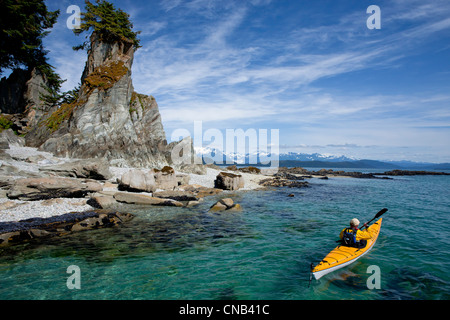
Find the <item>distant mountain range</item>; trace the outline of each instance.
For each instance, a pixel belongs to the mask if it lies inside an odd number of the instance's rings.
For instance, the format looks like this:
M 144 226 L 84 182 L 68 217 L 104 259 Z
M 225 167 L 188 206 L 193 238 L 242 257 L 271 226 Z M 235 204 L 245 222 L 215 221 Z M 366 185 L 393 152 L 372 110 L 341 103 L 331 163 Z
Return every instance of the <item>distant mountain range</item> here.
M 435 163 L 404 161 L 384 161 L 365 159 L 357 159 L 344 156 L 325 155 L 317 153 L 310 154 L 289 152 L 279 154 L 279 166 L 284 167 L 304 167 L 327 168 L 355 168 L 378 169 L 437 170 L 450 170 L 450 163 Z M 202 148 L 196 150 L 196 155 L 203 158 L 204 162 L 210 163 L 213 162 L 220 165 L 223 164 L 231 165 L 232 164 L 250 166 L 248 165 L 260 166 L 262 161 L 266 163 L 272 159 L 276 159 L 276 157 L 270 157 L 270 154 L 261 152 L 249 154 L 229 153 L 223 153 L 216 149 Z M 221 164 L 218 160 L 222 160 Z

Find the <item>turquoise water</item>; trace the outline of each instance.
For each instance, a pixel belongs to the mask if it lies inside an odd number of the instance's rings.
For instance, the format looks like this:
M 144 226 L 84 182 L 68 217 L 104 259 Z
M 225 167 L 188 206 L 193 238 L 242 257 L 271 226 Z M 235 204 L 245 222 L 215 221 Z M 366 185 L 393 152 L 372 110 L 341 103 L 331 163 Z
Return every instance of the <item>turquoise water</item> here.
M 242 205 L 244 211 L 236 213 L 209 214 L 207 208 L 219 198 L 209 198 L 197 208 L 135 208 L 136 219 L 119 228 L 81 232 L 60 238 L 0 249 L 0 299 L 256 299 L 287 300 L 296 299 L 422 299 L 433 300 L 450 298 L 450 230 L 450 176 L 414 176 L 383 180 L 336 178 L 325 180 L 311 179 L 309 188 L 242 192 L 226 194 Z M 390 209 L 383 217 L 383 226 L 378 241 L 371 252 L 350 266 L 313 281 L 308 289 L 309 263 L 320 261 L 335 245 L 338 234 L 351 218 L 358 217 L 361 222 L 369 220 L 383 207 Z M 65 284 L 69 276 L 66 269 L 71 265 L 77 265 L 81 271 L 81 289 L 69 290 Z M 366 269 L 371 265 L 379 266 L 381 273 L 381 288 L 370 290 L 365 283 L 370 275 Z M 287 197 L 292 192 L 296 197 Z

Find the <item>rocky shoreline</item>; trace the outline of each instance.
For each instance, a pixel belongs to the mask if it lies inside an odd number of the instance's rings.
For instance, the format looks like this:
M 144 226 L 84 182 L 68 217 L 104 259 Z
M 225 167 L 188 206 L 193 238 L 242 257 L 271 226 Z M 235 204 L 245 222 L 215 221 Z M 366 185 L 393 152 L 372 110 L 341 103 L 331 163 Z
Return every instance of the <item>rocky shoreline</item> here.
M 113 227 L 132 219 L 133 215 L 125 212 L 129 206 L 170 206 L 192 208 L 203 202 L 206 197 L 224 194 L 221 200 L 211 205 L 211 212 L 231 210 L 236 211 L 241 209 L 240 204 L 234 204 L 232 199 L 228 199 L 227 191 L 262 189 L 259 183 L 265 176 L 251 173 L 237 173 L 216 167 L 199 165 L 183 166 L 181 171 L 168 166 L 160 168 L 142 168 L 116 167 L 104 159 L 75 159 L 56 157 L 53 154 L 25 146 L 19 137 L 6 130 L 0 134 L 0 245 L 15 243 L 43 237 L 59 235 L 90 229 Z
M 69 213 L 54 217 L 46 218 L 33 218 L 16 222 L 6 222 L 0 223 L 0 245 L 15 244 L 34 239 L 45 238 L 64 235 L 72 232 L 76 232 L 86 230 L 104 228 L 117 226 L 130 220 L 134 217 L 132 214 L 112 211 L 99 210 L 94 211 Z
M 304 178 L 313 178 L 311 177 L 319 178 L 342 177 L 360 178 L 367 179 L 392 179 L 391 176 L 404 176 L 427 175 L 450 175 L 450 173 L 434 171 L 427 171 L 419 170 L 421 171 L 407 170 L 397 170 L 387 171 L 379 173 L 371 173 L 353 172 L 338 170 L 340 171 L 335 171 L 332 169 L 322 169 L 318 171 L 310 171 L 306 169 L 299 167 L 289 168 L 283 167 L 279 167 L 277 175 L 281 177 L 292 177 L 289 179 Z
M 284 187 L 293 188 L 301 188 L 310 186 L 307 180 L 313 178 L 324 179 L 339 177 L 378 179 L 393 179 L 389 176 L 424 174 L 449 174 L 436 172 L 396 170 L 382 173 L 367 173 L 326 170 L 310 171 L 303 168 L 279 168 L 274 172 L 254 167 L 239 168 L 235 166 L 223 168 L 215 166 L 195 165 L 185 166 L 177 170 L 167 166 L 152 169 L 121 167 L 115 167 L 103 159 L 73 159 L 57 157 L 50 153 L 39 151 L 35 148 L 25 147 L 19 137 L 3 132 L 0 136 L 0 245 L 19 242 L 41 237 L 60 235 L 71 232 L 116 226 L 132 219 L 134 215 L 122 211 L 127 205 L 136 206 L 170 206 L 192 208 L 205 201 L 206 197 L 217 196 L 221 199 L 210 206 L 210 212 L 225 211 L 239 211 L 243 208 L 229 197 L 228 192 Z
M 237 211 L 244 209 L 229 198 L 228 191 L 286 187 L 291 188 L 309 187 L 308 179 L 314 178 L 325 179 L 339 177 L 378 179 L 388 179 L 392 176 L 428 173 L 392 171 L 382 174 L 326 170 L 310 171 L 300 168 L 280 168 L 273 172 L 254 167 L 240 168 L 233 166 L 226 168 L 212 166 L 178 163 L 195 163 L 195 154 L 191 137 L 168 143 L 156 99 L 151 95 L 138 93 L 134 89 L 132 78 L 132 67 L 137 47 L 132 40 L 125 37 L 103 36 L 109 30 L 94 28 L 89 37 L 89 48 L 79 87 L 73 90 L 72 95 L 63 101 L 50 102 L 43 98 L 50 86 L 50 79 L 35 68 L 31 72 L 17 70 L 0 82 L 0 114 L 2 121 L 0 128 L 0 226 L 1 243 L 34 238 L 38 235 L 59 234 L 64 230 L 70 232 L 92 228 L 116 226 L 124 220 L 120 209 L 124 206 L 168 206 L 192 208 L 203 202 L 206 197 L 215 196 L 222 198 L 211 206 L 211 211 Z M 21 229 L 10 230 L 12 225 L 21 225 Z M 111 210 L 106 213 L 97 210 Z

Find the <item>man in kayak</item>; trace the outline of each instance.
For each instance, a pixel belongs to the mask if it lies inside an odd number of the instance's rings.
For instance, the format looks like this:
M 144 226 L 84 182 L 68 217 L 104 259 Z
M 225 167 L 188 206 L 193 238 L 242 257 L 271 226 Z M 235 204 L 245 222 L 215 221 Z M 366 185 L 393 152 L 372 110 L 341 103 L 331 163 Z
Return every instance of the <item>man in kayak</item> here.
M 340 239 L 342 240 L 343 245 L 353 247 L 360 248 L 364 248 L 367 244 L 367 240 L 371 239 L 372 237 L 368 228 L 367 222 L 364 224 L 365 230 L 359 230 L 358 227 L 360 223 L 359 219 L 353 218 L 350 222 L 350 228 L 345 228 L 341 231 L 340 235 Z

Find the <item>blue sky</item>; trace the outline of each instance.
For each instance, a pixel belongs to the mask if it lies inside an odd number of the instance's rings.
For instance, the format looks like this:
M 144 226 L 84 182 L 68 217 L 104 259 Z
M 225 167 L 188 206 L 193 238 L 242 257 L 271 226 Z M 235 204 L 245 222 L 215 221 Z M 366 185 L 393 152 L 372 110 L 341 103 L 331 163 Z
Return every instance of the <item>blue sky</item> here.
M 158 102 L 168 140 L 175 129 L 185 128 L 193 132 L 194 120 L 203 120 L 203 129 L 276 129 L 280 130 L 280 152 L 321 153 L 384 160 L 400 160 L 450 162 L 450 4 L 448 0 L 421 1 L 411 0 L 372 1 L 362 0 L 317 1 L 247 0 L 188 0 L 136 1 L 110 1 L 130 14 L 136 30 L 141 30 L 141 48 L 136 52 L 133 67 L 133 84 L 136 91 L 154 96 Z M 66 27 L 68 5 L 79 5 L 83 10 L 85 1 L 50 1 L 46 4 L 51 10 L 60 9 L 61 15 L 51 34 L 45 40 L 51 63 L 65 80 L 64 91 L 73 88 L 79 81 L 87 53 L 71 51 L 71 47 L 84 39 L 77 37 Z M 370 15 L 366 11 L 371 4 L 381 8 L 381 29 L 367 29 L 366 22 Z

